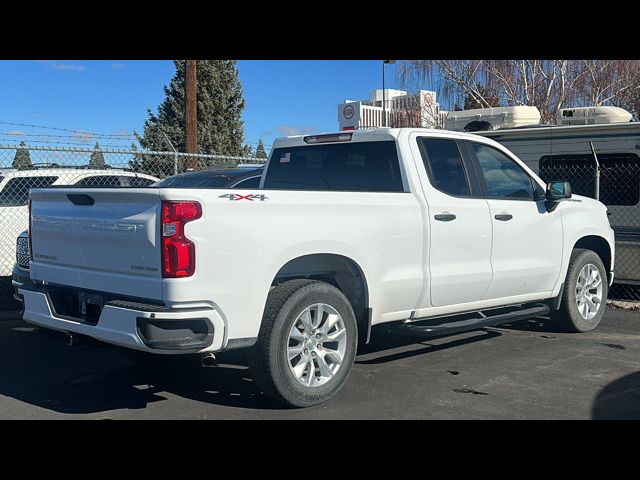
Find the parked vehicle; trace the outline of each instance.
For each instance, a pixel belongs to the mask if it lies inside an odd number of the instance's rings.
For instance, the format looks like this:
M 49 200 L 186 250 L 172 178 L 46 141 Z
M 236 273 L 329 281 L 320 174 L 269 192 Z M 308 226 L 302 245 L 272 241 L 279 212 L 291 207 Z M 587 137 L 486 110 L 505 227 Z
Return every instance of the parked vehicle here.
M 23 301 L 22 295 L 18 291 L 19 288 L 26 284 L 30 284 L 31 282 L 29 274 L 29 241 L 28 230 L 24 230 L 16 239 L 16 260 L 12 274 L 12 284 L 14 291 L 14 297 L 19 301 Z
M 233 188 L 237 189 L 258 188 L 263 170 L 263 166 L 245 166 L 247 167 L 222 168 L 212 169 L 192 172 L 188 172 L 168 177 L 158 182 L 154 186 L 161 188 Z
M 476 135 L 432 129 L 384 129 L 282 138 L 276 140 L 258 189 L 245 191 L 193 188 L 153 188 L 130 190 L 75 188 L 31 190 L 31 284 L 18 289 L 25 299 L 24 319 L 34 324 L 146 352 L 168 355 L 199 353 L 207 364 L 218 351 L 246 347 L 250 366 L 258 386 L 271 398 L 292 406 L 309 406 L 332 398 L 344 384 L 352 367 L 358 341 L 368 343 L 371 326 L 386 323 L 397 331 L 423 339 L 551 313 L 560 326 L 574 332 L 592 331 L 603 318 L 608 289 L 614 274 L 614 239 L 604 204 L 572 193 L 568 182 L 543 183 L 530 168 L 499 143 Z
M 28 169 L 0 169 L 0 230 L 2 234 L 0 238 L 0 275 L 2 282 L 8 282 L 11 278 L 16 256 L 16 238 L 28 225 L 28 197 L 30 188 L 39 188 L 62 185 L 73 185 L 81 187 L 100 187 L 104 188 L 119 187 L 142 187 L 150 185 L 159 179 L 148 175 L 117 169 L 95 169 L 60 167 L 54 164 L 41 164 Z

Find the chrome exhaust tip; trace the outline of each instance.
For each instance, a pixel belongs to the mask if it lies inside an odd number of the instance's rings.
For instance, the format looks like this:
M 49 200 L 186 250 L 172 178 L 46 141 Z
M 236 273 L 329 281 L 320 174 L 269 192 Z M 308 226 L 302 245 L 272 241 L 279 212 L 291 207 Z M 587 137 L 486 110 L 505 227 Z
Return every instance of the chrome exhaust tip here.
M 201 365 L 204 367 L 213 367 L 217 365 L 217 361 L 215 355 L 212 353 L 206 353 L 202 355 L 201 360 Z

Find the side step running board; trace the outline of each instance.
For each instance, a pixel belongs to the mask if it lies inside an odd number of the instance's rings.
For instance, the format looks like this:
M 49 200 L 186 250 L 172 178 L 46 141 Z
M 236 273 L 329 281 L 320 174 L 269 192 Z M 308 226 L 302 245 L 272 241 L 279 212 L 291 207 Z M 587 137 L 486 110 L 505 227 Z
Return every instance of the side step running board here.
M 416 336 L 425 338 L 447 335 L 480 329 L 486 327 L 518 321 L 537 316 L 550 314 L 550 310 L 549 306 L 545 304 L 536 304 L 515 309 L 505 313 L 501 313 L 492 315 L 482 314 L 481 318 L 476 318 L 453 321 L 447 323 L 420 325 L 415 323 L 426 321 L 437 321 L 437 318 L 431 318 L 423 319 L 401 324 L 394 327 L 394 331 L 407 335 Z M 488 314 L 492 313 L 489 309 Z

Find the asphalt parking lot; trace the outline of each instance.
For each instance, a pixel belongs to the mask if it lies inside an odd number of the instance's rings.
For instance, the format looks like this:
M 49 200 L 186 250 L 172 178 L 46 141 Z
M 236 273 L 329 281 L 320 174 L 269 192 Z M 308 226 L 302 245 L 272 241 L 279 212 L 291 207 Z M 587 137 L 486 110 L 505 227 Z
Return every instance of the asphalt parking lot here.
M 304 410 L 284 409 L 268 401 L 255 387 L 241 355 L 228 353 L 217 367 L 177 366 L 170 368 L 133 363 L 115 347 L 88 345 L 66 346 L 63 334 L 36 328 L 17 319 L 0 320 L 0 419 L 421 419 L 640 419 L 640 312 L 609 309 L 598 330 L 585 334 L 567 334 L 556 331 L 548 319 L 535 319 L 420 343 L 397 335 L 389 336 L 383 328 L 374 329 L 372 344 L 359 354 L 349 380 L 338 396 L 325 404 Z

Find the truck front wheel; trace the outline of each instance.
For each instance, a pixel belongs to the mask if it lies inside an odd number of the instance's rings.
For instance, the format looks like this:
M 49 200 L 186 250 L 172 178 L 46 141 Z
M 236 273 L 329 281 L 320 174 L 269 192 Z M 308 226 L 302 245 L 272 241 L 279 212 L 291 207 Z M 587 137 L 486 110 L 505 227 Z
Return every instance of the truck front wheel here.
M 567 274 L 563 288 L 560 309 L 552 314 L 552 319 L 558 323 L 563 329 L 572 332 L 586 332 L 595 329 L 600 322 L 606 309 L 606 303 L 608 291 L 607 274 L 601 258 L 593 251 L 586 249 L 574 249 L 571 256 Z
M 257 385 L 270 399 L 296 407 L 308 407 L 328 400 L 339 391 L 347 379 L 354 361 L 357 343 L 357 323 L 350 303 L 341 291 L 329 284 L 315 280 L 297 279 L 280 284 L 270 291 L 265 308 L 258 340 L 249 353 L 249 365 Z

